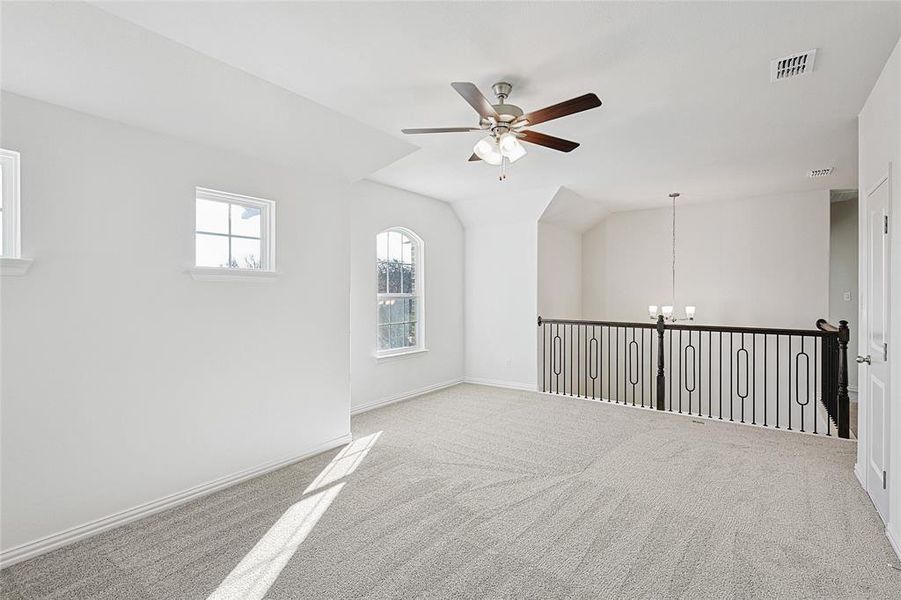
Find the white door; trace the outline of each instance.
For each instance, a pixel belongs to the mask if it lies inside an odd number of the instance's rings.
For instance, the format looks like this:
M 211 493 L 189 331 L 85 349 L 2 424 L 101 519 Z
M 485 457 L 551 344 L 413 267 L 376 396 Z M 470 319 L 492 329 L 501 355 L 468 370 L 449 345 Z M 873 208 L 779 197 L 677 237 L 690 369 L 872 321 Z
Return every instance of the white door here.
M 889 289 L 889 260 L 890 256 L 889 233 L 890 180 L 887 176 L 874 190 L 870 191 L 866 199 L 866 249 L 867 255 L 866 298 L 866 313 L 863 321 L 866 343 L 861 353 L 864 358 L 868 357 L 870 363 L 864 363 L 866 436 L 867 453 L 866 480 L 867 491 L 884 521 L 889 519 L 889 506 L 886 479 L 889 458 L 890 376 L 888 359 L 889 345 L 888 337 L 890 314 Z

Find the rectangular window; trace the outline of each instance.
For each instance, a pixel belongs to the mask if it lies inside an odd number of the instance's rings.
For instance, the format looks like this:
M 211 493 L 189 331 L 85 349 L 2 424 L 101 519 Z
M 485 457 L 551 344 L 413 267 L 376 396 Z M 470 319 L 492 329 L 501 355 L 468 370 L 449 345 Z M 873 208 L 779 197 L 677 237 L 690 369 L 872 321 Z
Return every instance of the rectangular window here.
M 0 149 L 0 256 L 7 258 L 19 258 L 21 253 L 19 235 L 20 183 L 20 156 L 18 152 Z
M 421 314 L 422 310 L 422 288 L 419 279 L 422 262 L 422 242 L 407 230 L 395 229 L 381 232 L 376 239 L 377 266 L 377 317 L 378 329 L 377 344 L 378 354 L 382 356 L 407 352 L 422 348 Z
M 195 266 L 204 267 L 269 271 L 275 271 L 275 207 L 274 202 L 267 200 L 201 188 L 196 188 L 195 238 Z

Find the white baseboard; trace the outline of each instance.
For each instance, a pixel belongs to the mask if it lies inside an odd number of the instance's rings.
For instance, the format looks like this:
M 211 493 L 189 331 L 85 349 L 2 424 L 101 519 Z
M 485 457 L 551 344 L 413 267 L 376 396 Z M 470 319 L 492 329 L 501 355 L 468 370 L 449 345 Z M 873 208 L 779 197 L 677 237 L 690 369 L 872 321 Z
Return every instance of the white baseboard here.
M 856 461 L 853 470 L 855 476 L 862 488 L 866 491 L 866 486 L 862 471 L 860 470 L 860 466 Z
M 891 528 L 887 526 L 885 529 L 885 534 L 889 541 L 891 546 L 898 557 L 901 561 L 901 539 L 893 535 Z
M 0 551 L 0 569 L 108 530 L 151 515 L 228 487 L 346 444 L 352 442 L 352 437 L 350 433 L 315 446 L 297 455 L 266 463 L 225 476 L 93 521 L 11 548 Z
M 436 391 L 457 385 L 463 382 L 462 378 L 455 379 L 419 388 L 384 398 L 359 406 L 351 408 L 351 415 L 356 415 L 398 402 L 416 397 L 427 393 Z
M 469 377 L 465 377 L 463 382 L 474 384 L 496 387 L 527 391 L 537 391 L 537 385 L 533 384 L 524 384 L 520 382 L 513 382 L 483 378 Z

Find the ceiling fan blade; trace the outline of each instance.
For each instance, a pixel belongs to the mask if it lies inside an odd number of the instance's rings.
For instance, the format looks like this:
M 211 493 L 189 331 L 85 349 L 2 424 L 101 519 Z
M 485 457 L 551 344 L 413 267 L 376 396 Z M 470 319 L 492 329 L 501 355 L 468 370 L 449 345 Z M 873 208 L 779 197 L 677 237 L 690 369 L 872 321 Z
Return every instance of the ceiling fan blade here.
M 446 127 L 442 128 L 409 128 L 400 130 L 405 134 L 428 134 L 437 133 L 460 132 L 480 131 L 480 128 L 468 127 Z
M 594 93 L 590 93 L 535 111 L 525 114 L 517 120 L 518 122 L 527 121 L 529 125 L 533 125 L 573 114 L 601 106 L 602 102 Z
M 454 82 L 450 84 L 476 111 L 481 117 L 486 119 L 491 117 L 498 121 L 499 116 L 491 104 L 472 82 Z
M 469 162 L 473 162 L 483 160 L 475 154 L 472 154 L 468 160 Z
M 569 152 L 577 148 L 580 144 L 575 142 L 533 131 L 526 130 L 519 133 L 518 137 L 523 141 L 547 147 L 564 152 Z

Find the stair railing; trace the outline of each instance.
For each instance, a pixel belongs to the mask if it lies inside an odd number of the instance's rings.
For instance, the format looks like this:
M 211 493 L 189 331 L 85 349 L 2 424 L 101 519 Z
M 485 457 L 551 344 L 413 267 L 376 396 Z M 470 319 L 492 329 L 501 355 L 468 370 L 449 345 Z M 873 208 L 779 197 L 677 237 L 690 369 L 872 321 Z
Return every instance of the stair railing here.
M 849 410 L 847 348 L 850 332 L 846 320 L 836 327 L 820 319 L 815 330 L 701 325 L 666 322 L 661 315 L 656 322 L 616 322 L 538 318 L 541 391 L 730 421 L 832 436 L 834 428 L 838 437 L 849 438 Z

